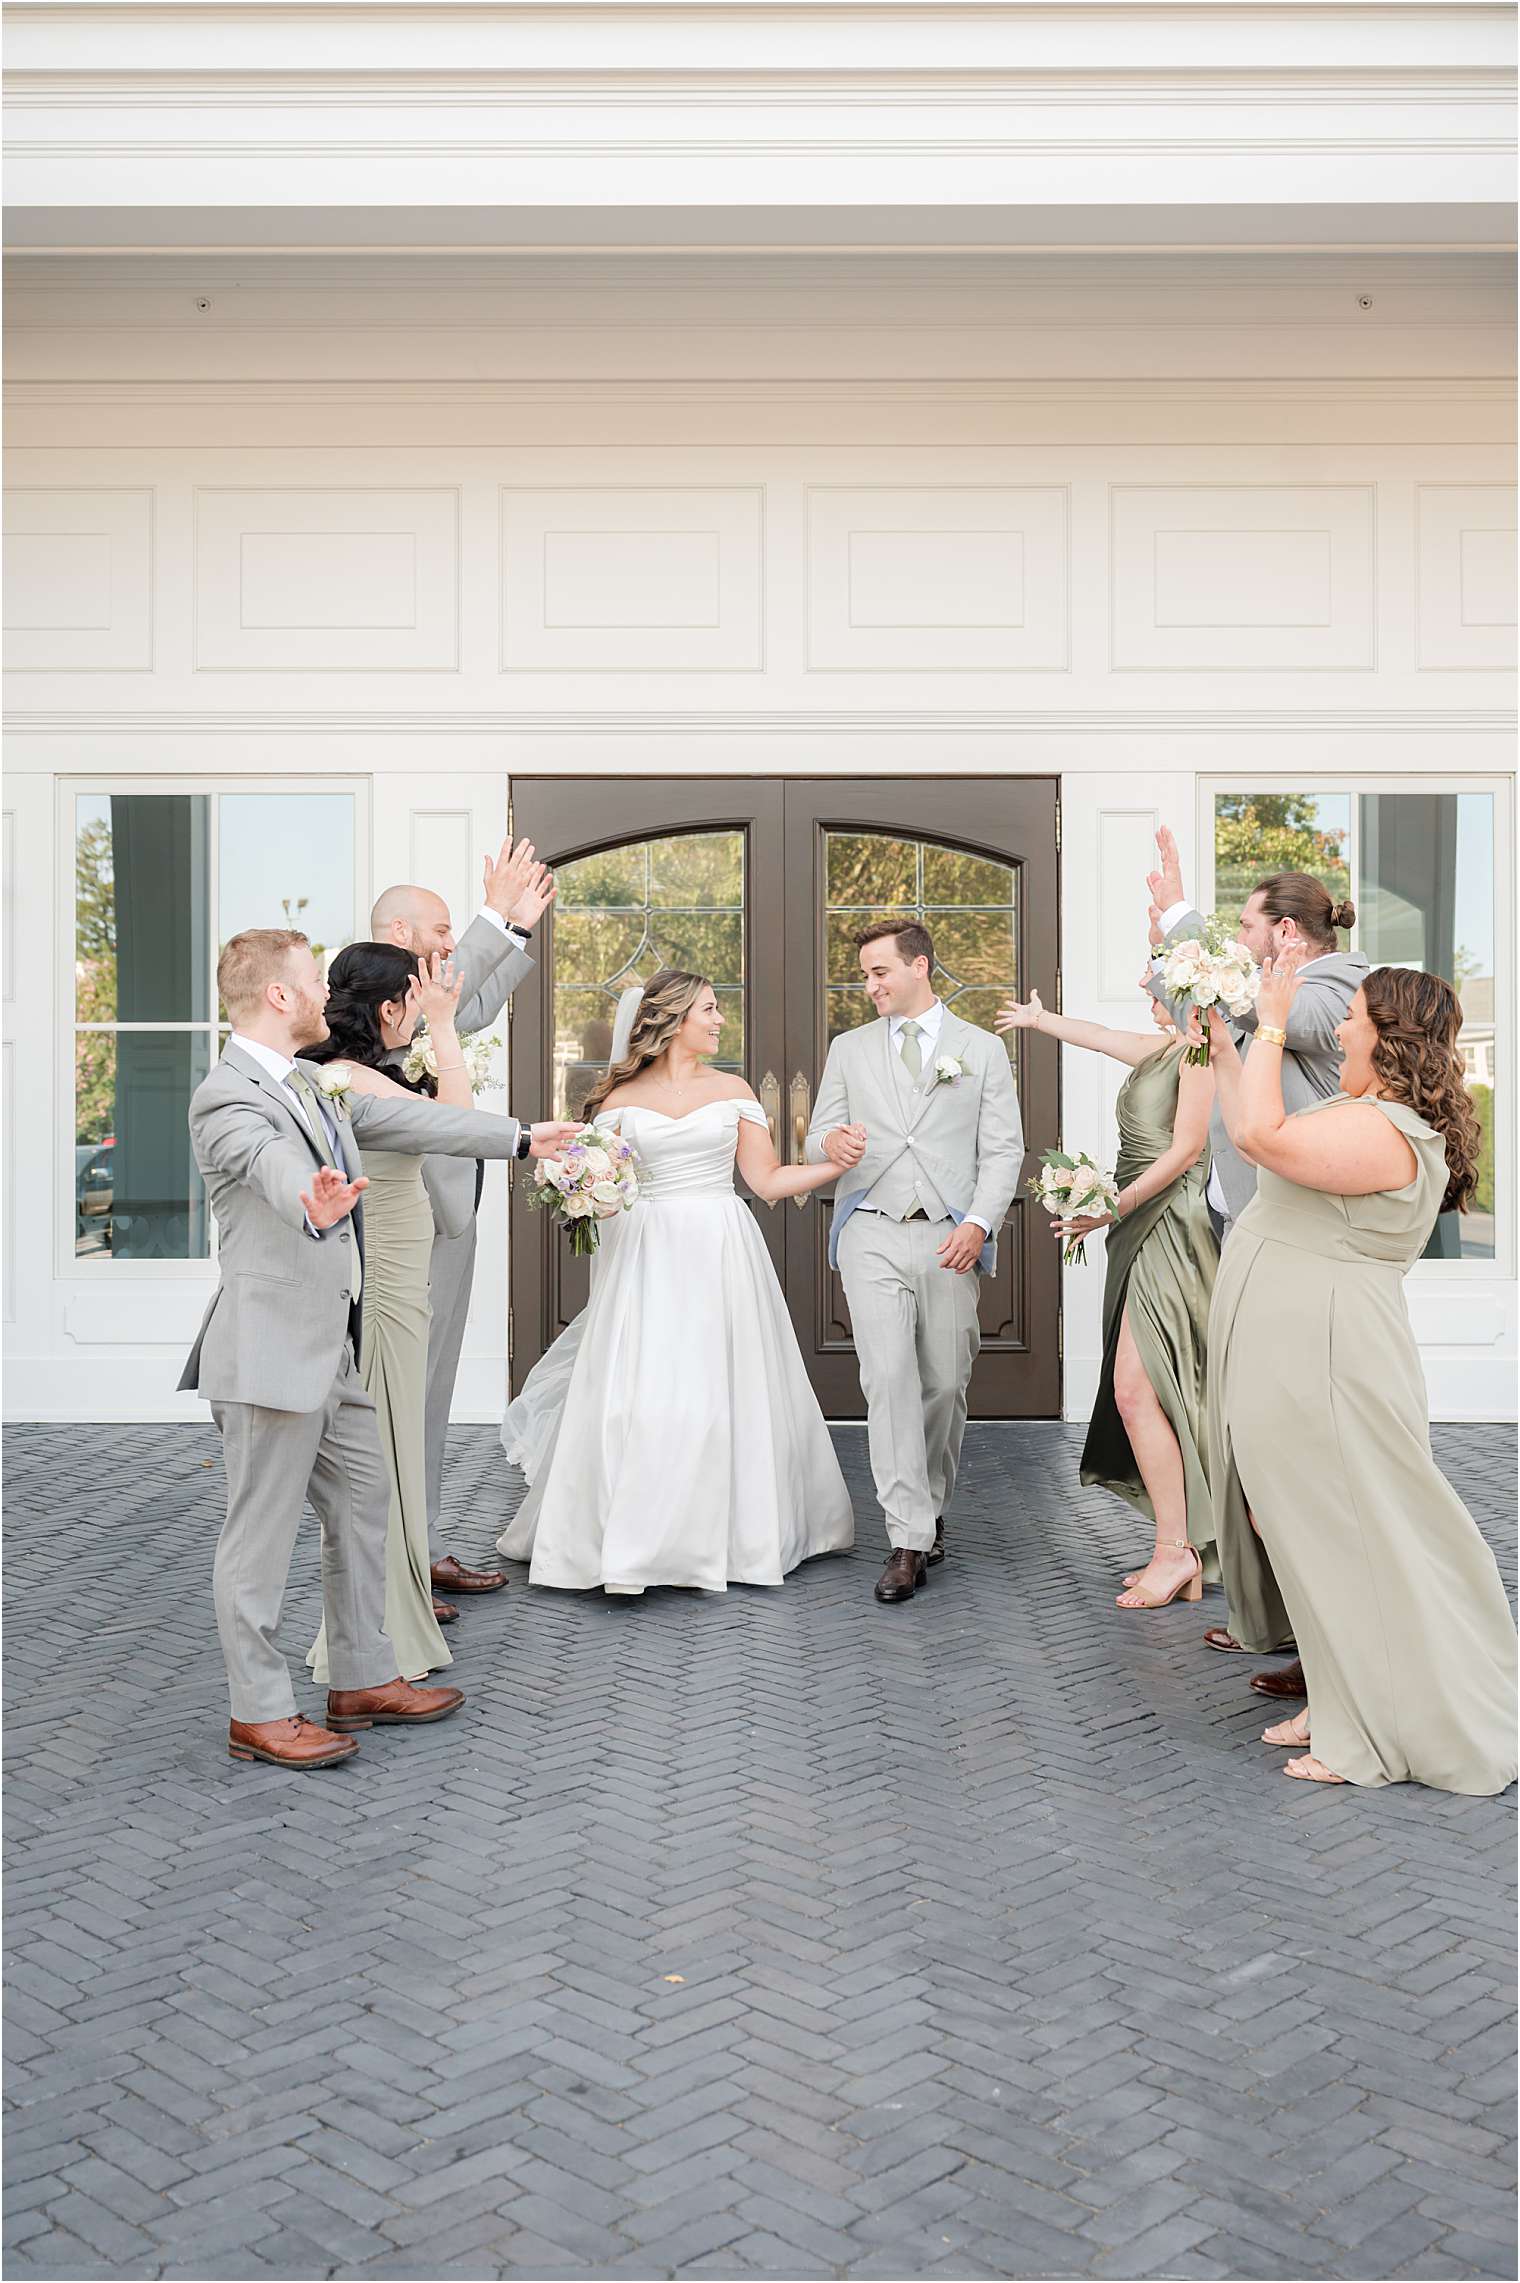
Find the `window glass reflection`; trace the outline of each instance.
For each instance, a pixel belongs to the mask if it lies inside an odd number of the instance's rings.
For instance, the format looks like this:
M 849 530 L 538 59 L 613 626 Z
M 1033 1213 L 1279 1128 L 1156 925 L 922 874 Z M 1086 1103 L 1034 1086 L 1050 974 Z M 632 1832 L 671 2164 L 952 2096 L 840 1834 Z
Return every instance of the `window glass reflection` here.
M 882 920 L 921 921 L 931 932 L 937 953 L 933 984 L 940 998 L 967 1021 L 990 1030 L 995 1009 L 1014 991 L 1017 982 L 1016 887 L 1014 868 L 971 851 L 884 834 L 826 833 L 825 1016 L 828 1041 L 875 1018 L 864 988 L 856 939 L 861 930 Z M 1011 1058 L 1015 1051 L 1012 1033 L 1004 1040 Z
M 327 960 L 356 936 L 354 797 L 347 793 L 276 793 L 221 794 L 218 805 L 218 947 L 246 928 L 290 927 L 307 934 L 319 959 Z
M 187 1123 L 189 1099 L 209 1069 L 212 1049 L 210 1032 L 79 1032 L 76 1037 L 74 1188 L 74 1254 L 83 1259 L 185 1260 L 205 1258 L 209 1249 L 205 1189 L 192 1155 Z
M 646 983 L 662 965 L 707 975 L 718 995 L 726 1019 L 718 1068 L 742 1070 L 744 1058 L 745 906 L 745 835 L 736 831 L 683 834 L 601 850 L 556 869 L 558 891 L 553 909 L 553 1115 L 578 1116 L 592 1085 L 606 1068 L 619 994 L 632 983 Z
M 79 1021 L 178 1022 L 205 1020 L 209 1011 L 209 800 L 199 795 L 91 795 L 76 800 L 76 1016 Z

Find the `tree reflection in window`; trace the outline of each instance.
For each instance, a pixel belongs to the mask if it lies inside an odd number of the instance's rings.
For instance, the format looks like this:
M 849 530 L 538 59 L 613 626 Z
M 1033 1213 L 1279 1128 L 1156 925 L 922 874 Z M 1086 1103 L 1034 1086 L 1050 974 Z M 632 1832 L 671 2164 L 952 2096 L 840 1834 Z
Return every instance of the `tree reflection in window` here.
M 646 984 L 662 965 L 699 973 L 711 980 L 726 1018 L 718 1067 L 742 1071 L 744 1056 L 745 909 L 745 845 L 742 831 L 683 834 L 611 847 L 557 868 L 554 912 L 553 1115 L 575 1117 L 610 1056 L 613 1021 L 621 991 L 635 983 Z
M 880 920 L 920 921 L 931 931 L 935 945 L 934 987 L 942 1000 L 966 1020 L 990 1031 L 994 1013 L 1017 985 L 1016 885 L 1013 867 L 978 853 L 930 841 L 879 834 L 828 831 L 826 835 L 826 1008 L 828 1040 L 875 1018 L 864 987 L 855 940 L 861 929 Z

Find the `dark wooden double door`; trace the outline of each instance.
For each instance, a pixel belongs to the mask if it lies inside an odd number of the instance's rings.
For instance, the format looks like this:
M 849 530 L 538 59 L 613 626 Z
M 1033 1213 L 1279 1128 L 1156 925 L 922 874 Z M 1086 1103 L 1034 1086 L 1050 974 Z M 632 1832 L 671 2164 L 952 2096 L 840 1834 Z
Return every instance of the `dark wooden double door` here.
M 522 1116 L 574 1115 L 607 1059 L 619 991 L 668 964 L 709 976 L 726 1011 L 722 1061 L 741 1071 L 763 1101 L 781 1155 L 797 1155 L 831 1037 L 876 1017 L 864 994 L 853 938 L 878 917 L 920 917 L 934 934 L 938 992 L 963 1017 L 990 1029 L 993 1009 L 1014 989 L 1057 1003 L 1057 784 L 1047 779 L 624 779 L 515 779 L 513 824 L 555 868 L 559 893 L 537 936 L 540 974 L 518 995 L 511 1014 L 511 1102 Z M 999 1241 L 998 1271 L 981 1284 L 982 1347 L 969 1398 L 973 1418 L 1050 1417 L 1060 1412 L 1059 1260 L 1046 1221 L 1021 1189 Z M 752 1207 L 781 1281 L 812 1382 L 829 1417 L 864 1415 L 843 1288 L 827 1261 L 828 1194 Z M 550 1219 L 527 1206 L 525 1177 L 513 1174 L 511 1372 L 514 1393 L 546 1346 L 585 1303 L 588 1275 Z M 1009 1038 L 1031 1163 L 1058 1138 L 1058 1058 L 1050 1039 L 1024 1031 Z

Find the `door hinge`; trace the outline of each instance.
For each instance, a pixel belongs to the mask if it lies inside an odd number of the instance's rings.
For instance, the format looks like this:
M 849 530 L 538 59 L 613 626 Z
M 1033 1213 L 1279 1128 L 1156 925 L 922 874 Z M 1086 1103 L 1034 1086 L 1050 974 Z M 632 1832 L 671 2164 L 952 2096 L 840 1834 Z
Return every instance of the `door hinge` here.
M 508 1359 L 510 1364 L 514 1351 L 514 1340 L 515 1320 L 513 1311 L 509 1306 L 507 1327 L 508 1345 Z
M 507 806 L 507 837 L 510 843 L 514 835 L 514 806 L 513 795 L 509 784 L 509 790 Z
M 1058 853 L 1062 845 L 1062 810 L 1059 798 L 1055 806 L 1054 824 L 1054 831 L 1055 847 Z
M 1057 1331 L 1058 1335 L 1058 1362 L 1064 1363 L 1064 1315 L 1058 1311 Z

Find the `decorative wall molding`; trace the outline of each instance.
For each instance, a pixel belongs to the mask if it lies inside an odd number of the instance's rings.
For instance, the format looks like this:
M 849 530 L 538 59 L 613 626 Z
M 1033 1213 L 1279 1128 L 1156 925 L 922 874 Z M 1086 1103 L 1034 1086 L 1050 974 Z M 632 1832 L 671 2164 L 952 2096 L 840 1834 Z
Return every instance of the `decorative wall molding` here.
M 1297 734 L 1400 735 L 1514 735 L 1518 719 L 1513 709 L 1431 709 L 1145 711 L 1141 709 L 1050 711 L 997 709 L 731 712 L 481 710 L 456 713 L 340 710 L 222 712 L 10 711 L 7 725 L 13 739 L 29 735 L 339 735 L 426 737 L 441 735 L 518 737 L 683 735 L 700 736 L 995 734 L 1017 735 L 1266 735 L 1287 739 Z

